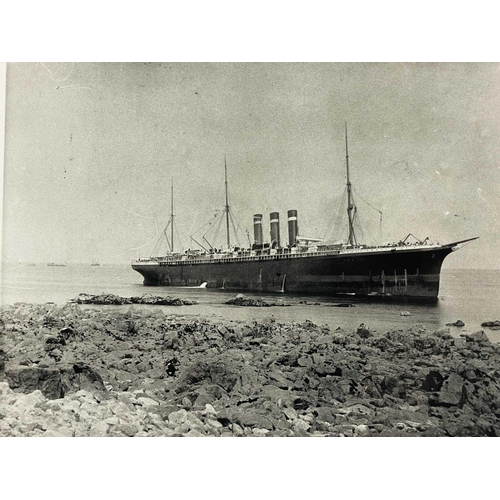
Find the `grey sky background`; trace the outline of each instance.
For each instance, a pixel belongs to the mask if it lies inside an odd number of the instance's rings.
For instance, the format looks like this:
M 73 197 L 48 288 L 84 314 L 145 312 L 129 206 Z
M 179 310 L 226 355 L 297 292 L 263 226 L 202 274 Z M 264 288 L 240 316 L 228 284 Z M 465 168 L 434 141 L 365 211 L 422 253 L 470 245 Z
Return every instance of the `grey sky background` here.
M 301 235 L 346 239 L 346 214 L 334 225 L 345 184 L 344 122 L 348 121 L 351 180 L 358 195 L 383 212 L 383 242 L 397 241 L 410 233 L 444 243 L 479 235 L 480 239 L 446 259 L 448 268 L 498 268 L 500 193 L 500 64 L 488 63 L 319 63 L 220 63 L 136 63 L 16 63 L 7 65 L 6 123 L 3 228 L 3 259 L 8 262 L 126 262 L 137 256 L 148 256 L 170 213 L 170 180 L 174 178 L 177 243 L 193 247 L 187 236 L 208 222 L 224 204 L 224 154 L 228 165 L 230 204 L 240 225 L 252 232 L 252 214 L 263 213 L 267 229 L 270 211 L 280 211 L 282 239 L 286 239 L 286 210 L 298 209 Z M 357 198 L 365 243 L 379 242 L 379 213 Z

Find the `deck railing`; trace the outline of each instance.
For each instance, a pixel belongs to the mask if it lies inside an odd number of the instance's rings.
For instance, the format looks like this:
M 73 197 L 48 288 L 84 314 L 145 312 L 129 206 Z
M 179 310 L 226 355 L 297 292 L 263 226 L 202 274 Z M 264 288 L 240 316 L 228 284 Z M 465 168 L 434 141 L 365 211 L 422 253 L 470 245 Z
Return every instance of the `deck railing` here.
M 182 265 L 245 262 L 275 260 L 282 260 L 313 257 L 318 256 L 329 256 L 359 254 L 378 252 L 383 251 L 388 252 L 424 249 L 429 250 L 434 249 L 439 247 L 439 245 L 410 245 L 394 246 L 390 246 L 374 247 L 364 247 L 321 250 L 314 251 L 277 253 L 265 255 L 242 255 L 219 257 L 220 254 L 211 254 L 200 256 L 188 256 L 184 255 L 179 259 L 178 257 L 173 259 L 166 258 L 144 259 L 137 259 L 132 263 L 143 264 L 156 264 L 161 266 Z

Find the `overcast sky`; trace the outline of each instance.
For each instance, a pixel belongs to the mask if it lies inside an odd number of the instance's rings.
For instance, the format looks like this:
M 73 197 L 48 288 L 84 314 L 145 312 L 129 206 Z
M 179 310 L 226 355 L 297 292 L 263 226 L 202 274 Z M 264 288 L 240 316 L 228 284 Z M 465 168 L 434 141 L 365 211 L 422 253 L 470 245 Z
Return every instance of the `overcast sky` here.
M 358 238 L 368 243 L 399 241 L 409 233 L 443 243 L 479 236 L 478 240 L 446 259 L 446 268 L 499 268 L 500 158 L 500 64 L 422 64 L 328 63 L 280 64 L 192 63 L 188 64 L 16 63 L 7 66 L 3 257 L 10 262 L 126 262 L 135 257 L 149 255 L 169 216 L 171 178 L 175 189 L 176 248 L 195 246 L 188 236 L 203 226 L 224 203 L 224 155 L 227 159 L 230 202 L 238 223 L 252 232 L 252 214 L 262 212 L 267 229 L 270 211 L 280 211 L 282 239 L 286 240 L 286 210 L 298 209 L 300 233 L 308 237 L 347 238 L 345 209 L 337 216 L 346 181 L 344 123 L 348 122 L 351 180 L 358 196 L 358 213 L 363 222 Z M 378 209 L 383 213 L 382 234 L 380 230 Z

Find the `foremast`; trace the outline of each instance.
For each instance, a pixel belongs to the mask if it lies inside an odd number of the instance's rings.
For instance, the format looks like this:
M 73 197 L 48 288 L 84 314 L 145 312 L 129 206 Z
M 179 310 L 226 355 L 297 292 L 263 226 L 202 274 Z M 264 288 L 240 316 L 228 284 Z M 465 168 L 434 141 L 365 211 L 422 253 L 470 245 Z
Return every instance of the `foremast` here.
M 174 251 L 174 211 L 173 190 L 173 177 L 171 180 L 171 212 L 170 216 L 171 236 L 170 247 L 172 254 Z

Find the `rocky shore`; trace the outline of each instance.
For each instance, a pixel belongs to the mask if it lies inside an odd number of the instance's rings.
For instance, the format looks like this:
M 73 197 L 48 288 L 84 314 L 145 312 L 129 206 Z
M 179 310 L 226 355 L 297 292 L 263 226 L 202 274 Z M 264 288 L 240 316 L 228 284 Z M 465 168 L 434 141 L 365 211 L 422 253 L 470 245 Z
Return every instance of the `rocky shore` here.
M 308 321 L 297 323 L 223 321 L 186 318 L 162 308 L 131 305 L 126 309 L 103 306 L 93 307 L 70 303 L 64 306 L 19 304 L 2 307 L 0 323 L 0 436 L 498 436 L 500 432 L 500 347 L 490 342 L 484 330 L 453 339 L 448 328 L 433 333 L 417 325 L 410 329 L 376 332 L 363 324 L 355 331 L 333 330 Z

